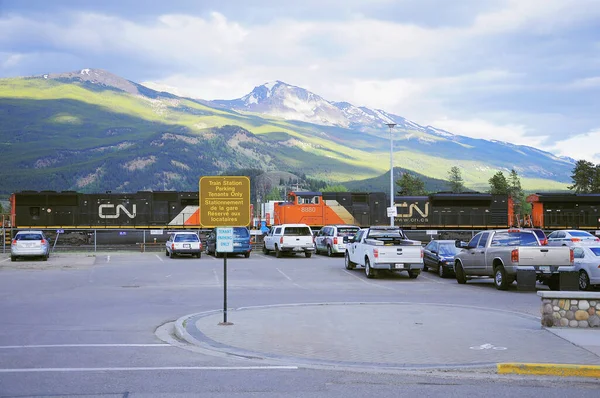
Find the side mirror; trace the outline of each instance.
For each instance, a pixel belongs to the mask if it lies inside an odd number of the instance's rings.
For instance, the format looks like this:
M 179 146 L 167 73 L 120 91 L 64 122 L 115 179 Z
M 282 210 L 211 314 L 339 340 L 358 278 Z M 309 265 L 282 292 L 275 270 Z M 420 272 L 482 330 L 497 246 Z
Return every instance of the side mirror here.
M 467 248 L 468 246 L 469 245 L 465 242 L 458 240 L 456 240 L 455 243 L 455 247 L 460 248 Z

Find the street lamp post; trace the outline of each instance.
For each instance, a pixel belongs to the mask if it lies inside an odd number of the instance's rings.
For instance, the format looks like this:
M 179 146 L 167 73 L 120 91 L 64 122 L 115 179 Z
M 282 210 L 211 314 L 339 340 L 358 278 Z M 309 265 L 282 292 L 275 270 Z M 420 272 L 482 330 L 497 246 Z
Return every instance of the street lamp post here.
M 390 131 L 390 208 L 394 208 L 394 189 L 393 168 L 393 138 L 392 131 L 396 124 L 394 123 L 386 123 Z M 390 226 L 394 226 L 394 220 L 395 216 L 392 214 L 390 217 Z

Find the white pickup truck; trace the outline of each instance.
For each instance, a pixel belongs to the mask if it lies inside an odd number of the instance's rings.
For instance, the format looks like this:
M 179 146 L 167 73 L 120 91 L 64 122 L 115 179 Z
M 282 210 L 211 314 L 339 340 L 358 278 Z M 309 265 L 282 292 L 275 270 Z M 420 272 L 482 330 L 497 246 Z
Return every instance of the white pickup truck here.
M 285 253 L 304 253 L 307 258 L 310 258 L 315 251 L 312 231 L 308 225 L 304 224 L 282 224 L 273 226 L 264 238 L 263 249 L 263 254 L 268 254 L 273 250 L 275 253 L 278 259 Z
M 419 241 L 413 241 L 408 239 L 400 228 L 391 226 L 387 227 L 372 227 L 359 230 L 354 237 L 349 237 L 345 253 L 345 268 L 351 270 L 358 266 L 363 267 L 368 278 L 376 278 L 378 270 L 397 271 L 407 271 L 411 278 L 417 278 L 423 268 L 423 249 Z

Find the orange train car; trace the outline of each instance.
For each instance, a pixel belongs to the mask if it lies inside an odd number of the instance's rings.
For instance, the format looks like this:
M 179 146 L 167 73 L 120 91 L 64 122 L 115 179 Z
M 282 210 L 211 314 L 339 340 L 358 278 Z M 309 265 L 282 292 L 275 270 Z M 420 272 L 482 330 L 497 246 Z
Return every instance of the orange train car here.
M 600 194 L 583 194 L 559 192 L 549 192 L 547 193 L 537 193 L 527 196 L 526 201 L 532 205 L 531 221 L 534 227 L 546 229 L 575 229 L 600 230 Z

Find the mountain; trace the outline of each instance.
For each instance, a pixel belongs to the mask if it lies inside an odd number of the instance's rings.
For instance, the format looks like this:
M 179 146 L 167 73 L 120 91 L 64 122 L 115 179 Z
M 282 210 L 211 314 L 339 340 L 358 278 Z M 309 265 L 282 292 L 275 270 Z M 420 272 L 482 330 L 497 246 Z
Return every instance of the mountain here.
M 244 97 L 234 100 L 209 101 L 180 97 L 168 92 L 158 91 L 99 69 L 83 69 L 78 71 L 0 80 L 0 143 L 2 150 L 0 161 L 0 194 L 21 190 L 133 191 L 146 189 L 159 190 L 196 190 L 200 177 L 238 168 L 288 172 L 333 183 L 364 180 L 389 172 L 389 130 L 385 123 L 394 122 L 394 166 L 435 179 L 445 180 L 452 165 L 461 167 L 466 185 L 476 190 L 487 190 L 489 178 L 497 171 L 517 170 L 526 189 L 565 189 L 575 162 L 533 148 L 501 142 L 467 138 L 428 126 L 422 126 L 396 115 L 340 102 L 330 102 L 311 92 L 279 81 L 257 87 Z

